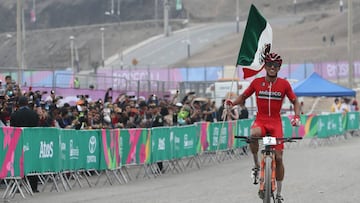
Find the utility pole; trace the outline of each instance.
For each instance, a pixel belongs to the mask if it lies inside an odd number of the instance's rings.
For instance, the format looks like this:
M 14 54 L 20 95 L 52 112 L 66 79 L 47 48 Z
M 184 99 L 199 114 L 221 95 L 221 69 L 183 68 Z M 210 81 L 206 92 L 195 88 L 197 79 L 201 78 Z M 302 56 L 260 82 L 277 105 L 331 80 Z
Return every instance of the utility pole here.
M 104 32 L 105 28 L 103 27 L 100 28 L 101 34 L 101 65 L 103 68 L 105 64 L 104 61 L 105 59 L 105 55 L 104 51 L 105 53 L 104 36 Z
M 121 4 L 121 0 L 118 0 L 117 3 L 117 14 L 119 17 L 121 13 L 120 12 Z
M 110 11 L 112 16 L 114 13 L 114 0 L 111 0 L 111 10 Z
M 165 37 L 168 37 L 169 35 L 169 4 L 168 0 L 164 0 L 164 33 Z
M 239 8 L 239 0 L 236 0 L 236 32 L 239 33 L 239 17 L 240 13 Z
M 23 8 L 22 7 L 22 0 L 17 0 L 17 15 L 16 19 L 17 29 L 17 58 L 18 72 L 17 83 L 20 84 L 21 84 L 22 79 L 21 76 L 21 71 L 23 63 L 23 59 L 22 42 L 22 37 L 23 39 L 22 30 L 22 12 Z
M 73 36 L 71 36 L 69 37 L 70 41 L 70 65 L 73 70 L 74 68 L 74 41 L 75 37 Z
M 349 70 L 348 73 L 349 73 L 348 77 L 349 84 L 349 88 L 353 88 L 353 73 L 354 75 L 353 66 L 353 57 L 352 40 L 353 29 L 352 16 L 352 0 L 348 0 L 348 46 L 347 44 L 348 50 L 348 59 L 349 67 L 348 65 Z
M 154 17 L 156 28 L 158 27 L 158 19 L 159 21 L 158 16 L 158 0 L 155 0 L 154 16 Z

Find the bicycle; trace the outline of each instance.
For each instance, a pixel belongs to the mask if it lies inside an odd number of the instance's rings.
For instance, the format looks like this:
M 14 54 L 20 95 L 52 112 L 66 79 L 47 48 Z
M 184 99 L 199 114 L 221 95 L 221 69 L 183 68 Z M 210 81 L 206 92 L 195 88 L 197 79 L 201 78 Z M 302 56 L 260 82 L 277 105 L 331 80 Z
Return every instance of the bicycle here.
M 270 203 L 272 199 L 274 203 L 275 201 L 274 191 L 276 190 L 275 182 L 276 184 L 275 175 L 276 163 L 275 158 L 275 154 L 273 148 L 273 146 L 284 143 L 289 142 L 297 142 L 294 140 L 299 140 L 303 138 L 301 137 L 278 138 L 273 137 L 268 133 L 265 137 L 255 137 L 239 136 L 235 136 L 235 138 L 244 139 L 248 143 L 260 140 L 262 140 L 264 147 L 261 151 L 262 156 L 260 164 L 260 187 L 259 192 L 263 192 L 263 203 Z M 257 184 L 255 179 L 253 184 Z

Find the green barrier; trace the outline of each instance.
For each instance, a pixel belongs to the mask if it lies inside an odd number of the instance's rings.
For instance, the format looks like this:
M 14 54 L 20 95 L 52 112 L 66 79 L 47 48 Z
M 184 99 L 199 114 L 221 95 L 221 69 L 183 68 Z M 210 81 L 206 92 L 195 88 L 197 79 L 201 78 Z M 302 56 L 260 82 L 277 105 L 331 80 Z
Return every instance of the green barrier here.
M 294 133 L 294 128 L 291 124 L 290 122 L 290 118 L 287 116 L 283 116 L 281 117 L 282 121 L 282 125 L 284 137 L 289 138 L 287 137 L 292 137 L 295 133 L 296 135 L 296 130 Z
M 250 132 L 251 126 L 254 120 L 255 119 L 240 119 L 242 120 L 237 120 L 237 135 L 242 136 L 250 136 Z M 235 144 L 234 142 L 235 147 L 240 148 L 246 146 L 247 144 L 246 142 L 240 139 L 235 139 Z
M 82 141 L 80 137 L 79 136 L 80 131 L 72 130 L 68 129 L 70 130 L 61 130 L 60 135 L 60 145 L 61 153 L 60 151 L 61 163 L 61 169 L 65 171 L 71 170 L 75 170 L 81 168 L 80 161 L 80 159 L 84 159 L 84 157 L 80 157 L 80 148 L 79 146 Z
M 23 143 L 22 137 L 23 131 L 21 128 L 3 127 L 0 133 L 0 140 L 2 140 L 0 150 L 0 167 L 1 165 L 0 174 L 0 178 L 11 177 L 24 177 L 24 164 L 23 147 L 22 143 Z M 25 148 L 26 151 L 29 148 Z
M 228 149 L 228 125 L 226 122 L 222 123 L 223 122 L 218 122 L 216 123 L 211 123 L 210 126 L 209 133 L 210 147 L 210 151 L 212 151 L 223 150 Z
M 172 150 L 173 158 L 180 158 L 192 156 L 196 155 L 198 150 L 197 147 L 198 147 L 199 139 L 198 133 L 199 131 L 200 125 L 190 125 L 188 126 L 182 126 L 174 127 L 170 129 L 170 139 L 172 146 L 173 144 Z
M 151 131 L 151 141 L 152 145 L 151 150 L 151 162 L 154 163 L 158 161 L 168 160 L 172 159 L 171 145 L 170 134 L 170 129 L 166 127 L 158 127 L 156 128 L 152 128 Z M 176 136 L 175 138 L 175 143 L 176 141 Z
M 123 165 L 147 163 L 192 156 L 205 151 L 212 151 L 243 147 L 246 143 L 238 139 L 233 140 L 234 135 L 250 136 L 250 129 L 253 119 L 244 119 L 235 121 L 210 123 L 204 122 L 186 126 L 179 126 L 148 129 L 126 129 L 76 130 L 52 128 L 23 128 L 1 127 L 0 138 L 3 142 L 0 152 L 0 161 L 1 165 L 0 178 L 19 176 L 22 177 L 26 174 L 32 173 L 57 172 L 69 170 L 90 169 L 102 170 L 107 169 L 115 169 Z M 350 112 L 346 114 L 312 115 L 301 115 L 302 125 L 296 128 L 291 127 L 288 117 L 282 117 L 284 137 L 295 136 L 300 136 L 324 138 L 341 134 L 349 130 L 358 130 L 360 126 L 359 121 L 359 112 Z
M 79 155 L 78 166 L 79 168 L 88 170 L 91 169 L 99 169 L 100 167 L 100 135 L 100 131 L 98 130 L 93 130 L 89 131 L 76 131 L 78 132 L 77 136 L 78 136 L 80 142 L 78 143 L 79 149 Z
M 210 139 L 209 132 L 210 126 L 210 122 L 201 122 L 196 124 L 198 127 L 198 132 L 199 137 L 197 145 L 197 152 L 199 153 L 209 151 L 210 142 L 209 137 Z
M 344 123 L 344 129 L 349 130 L 358 130 L 360 126 L 359 124 L 360 120 L 359 116 L 360 112 L 348 112 L 345 117 L 344 120 L 346 122 L 342 122 Z
M 24 168 L 25 174 L 37 172 L 37 173 L 50 172 L 59 172 L 62 168 L 59 158 L 60 156 L 60 149 L 59 134 L 62 132 L 58 129 L 54 128 L 42 128 L 23 128 L 23 133 L 24 159 Z
M 112 130 L 108 129 L 102 129 L 100 133 L 101 142 L 100 145 L 100 165 L 99 163 L 100 170 L 109 169 L 113 170 L 119 167 L 121 162 L 120 159 L 120 129 L 116 129 Z
M 150 163 L 151 159 L 151 133 L 150 129 L 137 129 L 133 128 L 135 129 L 121 129 L 121 153 L 122 157 L 121 161 L 122 165 L 139 164 Z
M 318 125 L 317 134 L 318 138 L 326 138 L 335 135 L 342 134 L 344 130 L 342 126 L 342 115 L 340 114 L 331 114 L 327 115 L 318 115 Z

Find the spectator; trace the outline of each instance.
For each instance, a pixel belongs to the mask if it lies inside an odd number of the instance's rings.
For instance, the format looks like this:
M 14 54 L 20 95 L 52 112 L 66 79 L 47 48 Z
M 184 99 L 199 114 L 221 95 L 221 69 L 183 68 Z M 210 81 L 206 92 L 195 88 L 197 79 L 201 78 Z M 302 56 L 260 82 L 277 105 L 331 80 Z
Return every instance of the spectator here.
M 335 98 L 334 102 L 331 107 L 331 112 L 337 113 L 341 112 L 340 107 L 341 107 L 341 103 L 339 99 L 340 98 Z
M 346 98 L 341 99 L 344 101 L 341 103 L 340 109 L 341 114 L 342 113 L 346 113 L 351 111 L 350 99 L 345 97 Z
M 164 119 L 163 115 L 161 115 L 160 111 L 160 107 L 155 104 L 156 103 L 151 103 L 150 105 L 149 103 L 150 110 L 152 113 L 152 118 L 151 127 L 160 127 L 164 126 Z M 161 161 L 157 162 L 158 167 L 161 173 L 162 172 L 163 174 L 163 163 L 164 162 Z
M 203 112 L 201 108 L 201 103 L 198 101 L 194 101 L 192 107 L 193 105 L 193 109 L 190 112 L 190 116 L 188 121 L 187 122 L 188 124 L 192 124 L 194 123 L 203 121 Z
M 222 119 L 226 121 L 237 120 L 239 117 L 239 106 L 237 105 L 234 106 L 226 109 L 223 114 L 223 118 Z
M 74 82 L 73 80 L 74 84 L 74 88 L 76 89 L 79 89 L 80 87 L 80 82 L 78 78 L 79 77 L 75 77 Z
M 359 111 L 358 103 L 356 99 L 357 98 L 354 98 L 351 104 L 351 111 Z
M 39 117 L 37 113 L 33 110 L 28 107 L 28 98 L 24 96 L 20 96 L 18 101 L 19 109 L 13 113 L 11 114 L 10 125 L 10 126 L 17 127 L 38 127 L 39 125 Z M 38 181 L 38 177 L 36 176 L 28 176 L 28 178 L 32 191 L 35 193 L 39 192 L 37 188 Z
M 225 110 L 226 112 L 225 108 L 224 103 L 225 105 L 225 98 L 224 100 L 223 98 L 222 103 L 218 110 L 217 115 L 217 121 L 223 121 L 223 116 Z
M 217 116 L 213 114 L 216 113 L 216 108 L 214 108 L 213 101 L 212 103 L 209 99 L 204 105 L 202 112 L 203 114 L 203 120 L 209 122 L 214 122 L 214 118 L 215 119 L 217 118 L 213 116 Z
M 248 119 L 249 117 L 249 113 L 247 107 L 245 105 L 241 105 L 239 109 L 240 113 L 239 114 L 239 119 Z
M 183 105 L 180 111 L 179 111 L 177 120 L 179 125 L 185 125 L 190 123 L 190 117 L 189 119 L 190 115 L 191 108 L 188 104 L 184 104 L 186 105 Z
M 183 105 L 183 104 L 179 102 L 175 104 L 173 110 L 173 125 L 177 125 L 179 124 L 178 121 L 178 116 L 181 109 Z

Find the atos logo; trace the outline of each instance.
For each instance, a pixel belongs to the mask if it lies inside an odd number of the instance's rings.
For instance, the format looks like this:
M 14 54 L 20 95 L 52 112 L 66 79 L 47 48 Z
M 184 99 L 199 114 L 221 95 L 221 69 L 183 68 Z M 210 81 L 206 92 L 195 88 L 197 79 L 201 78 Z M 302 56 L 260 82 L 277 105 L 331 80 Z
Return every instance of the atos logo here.
M 89 140 L 89 147 L 88 145 L 89 149 L 89 151 L 92 155 L 95 151 L 96 149 L 96 137 L 95 136 L 91 136 Z

